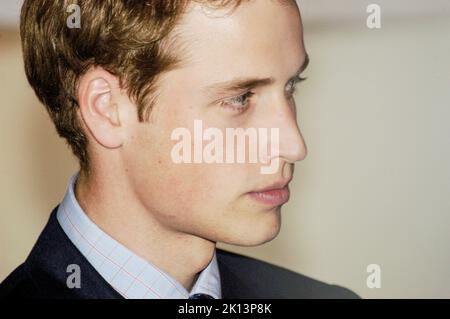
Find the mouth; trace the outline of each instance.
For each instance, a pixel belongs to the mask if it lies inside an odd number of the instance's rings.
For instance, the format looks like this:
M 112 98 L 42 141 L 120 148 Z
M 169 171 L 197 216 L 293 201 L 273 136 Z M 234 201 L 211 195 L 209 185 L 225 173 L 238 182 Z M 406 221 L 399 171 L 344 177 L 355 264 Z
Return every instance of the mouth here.
M 249 193 L 250 197 L 266 205 L 274 206 L 278 206 L 283 204 L 287 202 L 288 201 L 290 196 L 290 192 L 288 186 L 278 189 L 274 189 L 265 191 L 257 192 L 251 192 Z
M 281 181 L 259 190 L 250 192 L 248 193 L 251 198 L 265 205 L 274 206 L 279 206 L 285 204 L 289 200 L 290 194 L 289 186 L 288 185 L 291 179 L 287 181 Z

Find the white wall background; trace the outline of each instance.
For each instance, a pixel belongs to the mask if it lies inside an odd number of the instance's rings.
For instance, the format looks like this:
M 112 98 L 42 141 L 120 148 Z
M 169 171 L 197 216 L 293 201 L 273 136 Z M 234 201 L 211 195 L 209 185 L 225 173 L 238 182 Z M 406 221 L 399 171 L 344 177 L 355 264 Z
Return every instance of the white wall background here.
M 349 287 L 365 298 L 450 298 L 450 277 L 447 273 L 450 262 L 450 1 L 394 0 L 373 1 L 355 0 L 299 0 L 304 20 L 306 46 L 311 58 L 311 64 L 306 74 L 309 78 L 300 88 L 297 98 L 299 106 L 299 123 L 309 150 L 306 160 L 297 165 L 291 200 L 283 209 L 283 228 L 278 238 L 264 246 L 253 248 L 224 247 L 266 260 L 316 278 Z M 8 0 L 0 2 L 0 141 L 2 148 L 0 171 L 0 281 L 25 258 L 48 217 L 48 213 L 61 199 L 69 177 L 76 168 L 76 164 L 63 142 L 59 140 L 42 106 L 38 104 L 24 77 L 16 21 L 20 0 Z M 376 3 L 382 7 L 382 29 L 371 30 L 366 27 L 366 5 Z M 373 263 L 381 265 L 382 285 L 380 289 L 366 288 L 366 266 Z

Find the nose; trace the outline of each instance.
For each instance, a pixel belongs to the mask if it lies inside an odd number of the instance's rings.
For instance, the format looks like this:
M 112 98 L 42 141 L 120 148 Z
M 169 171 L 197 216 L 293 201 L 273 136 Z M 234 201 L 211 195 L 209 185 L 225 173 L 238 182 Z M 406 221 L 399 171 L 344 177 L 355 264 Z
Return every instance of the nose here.
M 294 101 L 286 101 L 284 98 L 283 101 L 277 103 L 275 116 L 273 116 L 271 123 L 273 127 L 279 128 L 279 157 L 289 163 L 294 163 L 303 160 L 307 155 L 307 147 L 299 128 L 297 121 L 297 114 Z

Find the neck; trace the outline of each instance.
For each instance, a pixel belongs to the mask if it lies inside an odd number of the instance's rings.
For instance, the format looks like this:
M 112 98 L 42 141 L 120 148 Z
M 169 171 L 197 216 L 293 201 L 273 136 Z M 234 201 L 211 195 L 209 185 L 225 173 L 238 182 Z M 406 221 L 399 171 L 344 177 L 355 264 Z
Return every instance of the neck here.
M 110 236 L 135 253 L 167 273 L 179 282 L 189 291 L 194 284 L 199 272 L 206 268 L 213 256 L 215 249 L 215 243 L 193 235 L 180 232 L 163 225 L 148 211 L 132 193 L 131 188 L 116 175 L 115 178 L 92 173 L 88 176 L 81 171 L 78 176 L 74 190 L 76 198 L 83 210 L 95 224 Z

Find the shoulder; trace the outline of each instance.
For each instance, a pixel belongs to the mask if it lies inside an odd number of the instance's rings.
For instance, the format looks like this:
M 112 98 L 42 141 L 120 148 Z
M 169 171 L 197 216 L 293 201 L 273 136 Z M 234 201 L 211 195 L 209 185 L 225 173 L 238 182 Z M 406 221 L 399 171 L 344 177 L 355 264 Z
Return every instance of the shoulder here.
M 234 298 L 307 298 L 355 299 L 360 297 L 349 289 L 336 285 L 329 284 L 269 263 L 252 258 L 218 249 L 217 254 L 220 272 L 222 279 L 222 289 L 225 297 Z
M 86 259 L 77 248 L 69 239 L 60 225 L 56 217 L 58 206 L 56 206 L 51 213 L 47 223 L 23 264 L 13 271 L 4 281 L 0 283 L 0 299 L 19 298 L 36 299 L 117 299 L 122 297 L 95 269 Z M 69 288 L 67 285 L 67 280 L 69 276 L 68 266 L 73 264 L 78 265 L 80 270 L 82 284 L 80 288 Z
M 15 269 L 4 281 L 0 283 L 0 299 L 21 298 L 33 298 L 37 292 L 37 288 L 31 278 L 26 271 L 23 263 Z

